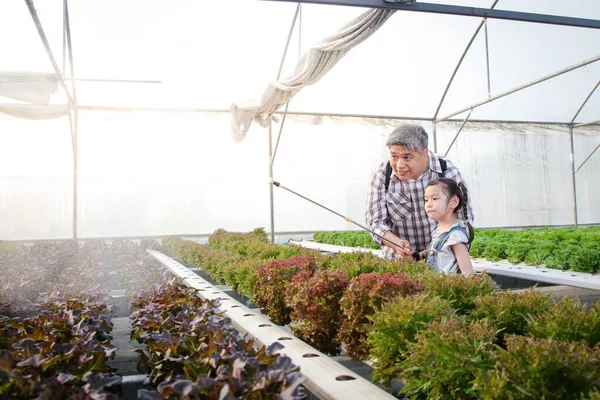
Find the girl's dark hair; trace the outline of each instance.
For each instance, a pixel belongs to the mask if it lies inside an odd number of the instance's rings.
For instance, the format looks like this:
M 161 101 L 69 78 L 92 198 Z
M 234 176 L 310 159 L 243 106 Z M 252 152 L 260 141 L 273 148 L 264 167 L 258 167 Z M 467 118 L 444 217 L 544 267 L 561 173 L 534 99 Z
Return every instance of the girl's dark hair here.
M 465 221 L 468 231 L 468 245 L 474 240 L 474 231 L 472 226 L 468 220 L 468 191 L 463 182 L 457 183 L 455 180 L 447 178 L 439 178 L 429 182 L 427 187 L 440 185 L 444 194 L 450 199 L 455 196 L 459 198 L 459 203 L 454 211 L 456 216 L 458 210 L 463 209 Z

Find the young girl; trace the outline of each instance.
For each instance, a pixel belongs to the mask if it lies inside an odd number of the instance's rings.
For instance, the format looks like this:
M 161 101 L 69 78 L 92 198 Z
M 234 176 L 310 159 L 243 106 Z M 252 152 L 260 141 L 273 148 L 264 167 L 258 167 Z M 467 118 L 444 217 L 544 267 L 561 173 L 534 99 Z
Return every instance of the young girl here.
M 474 236 L 473 229 L 469 222 L 457 219 L 456 213 L 462 206 L 466 212 L 467 202 L 467 190 L 463 183 L 458 184 L 453 179 L 440 178 L 430 182 L 425 191 L 425 206 L 428 217 L 439 221 L 439 225 L 432 234 L 432 239 L 429 250 L 424 251 L 422 255 L 427 257 L 427 263 L 439 272 L 449 274 L 462 274 L 469 277 L 474 274 L 469 253 L 469 248 Z

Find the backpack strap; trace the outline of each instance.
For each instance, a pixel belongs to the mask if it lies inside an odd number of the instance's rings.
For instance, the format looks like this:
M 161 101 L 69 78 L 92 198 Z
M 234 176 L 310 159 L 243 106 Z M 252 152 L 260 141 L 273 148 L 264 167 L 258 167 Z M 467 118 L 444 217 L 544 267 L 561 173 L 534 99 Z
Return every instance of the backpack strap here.
M 392 168 L 390 162 L 388 161 L 386 165 L 385 178 L 385 189 L 387 193 L 389 186 L 391 178 L 392 172 Z
M 442 178 L 444 178 L 447 170 L 447 163 L 445 159 L 441 158 L 439 158 L 439 160 L 442 172 L 440 176 Z

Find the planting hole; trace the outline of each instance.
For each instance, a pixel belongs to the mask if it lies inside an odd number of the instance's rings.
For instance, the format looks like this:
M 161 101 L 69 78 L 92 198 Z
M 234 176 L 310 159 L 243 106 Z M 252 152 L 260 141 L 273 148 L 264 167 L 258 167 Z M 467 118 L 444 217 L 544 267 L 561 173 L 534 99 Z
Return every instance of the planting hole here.
M 345 375 L 340 375 L 335 378 L 338 381 L 346 381 L 355 380 L 356 378 L 351 376 Z
M 270 324 L 260 324 L 259 327 L 269 327 L 273 325 Z
M 319 357 L 319 355 L 312 353 L 307 353 L 301 356 L 304 358 L 310 358 Z
M 293 338 L 289 337 L 281 337 L 276 340 L 279 340 L 283 341 L 288 340 L 293 340 Z
M 572 274 L 571 277 L 576 277 L 577 275 Z
M 198 291 L 199 291 L 201 292 L 206 290 L 202 289 L 198 289 Z
M 222 301 L 230 300 L 228 298 L 220 298 L 221 302 Z
M 246 317 L 250 316 L 254 316 L 254 314 L 245 314 L 242 316 Z
M 230 308 L 237 308 L 241 306 L 238 305 L 234 305 Z
M 543 270 L 540 272 L 544 273 L 549 272 L 547 270 Z
M 216 291 L 218 292 L 214 292 L 211 294 L 220 294 L 220 292 Z

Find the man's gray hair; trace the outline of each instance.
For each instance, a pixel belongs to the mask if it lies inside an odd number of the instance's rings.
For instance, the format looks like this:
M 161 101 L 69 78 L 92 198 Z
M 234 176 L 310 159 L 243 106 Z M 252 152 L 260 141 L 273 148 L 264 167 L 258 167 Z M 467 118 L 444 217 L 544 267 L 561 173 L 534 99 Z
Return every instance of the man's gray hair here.
M 421 152 L 428 147 L 428 135 L 424 128 L 419 125 L 407 124 L 403 124 L 396 128 L 389 136 L 386 142 L 387 147 L 394 145 L 405 147 L 412 151 L 416 151 Z

